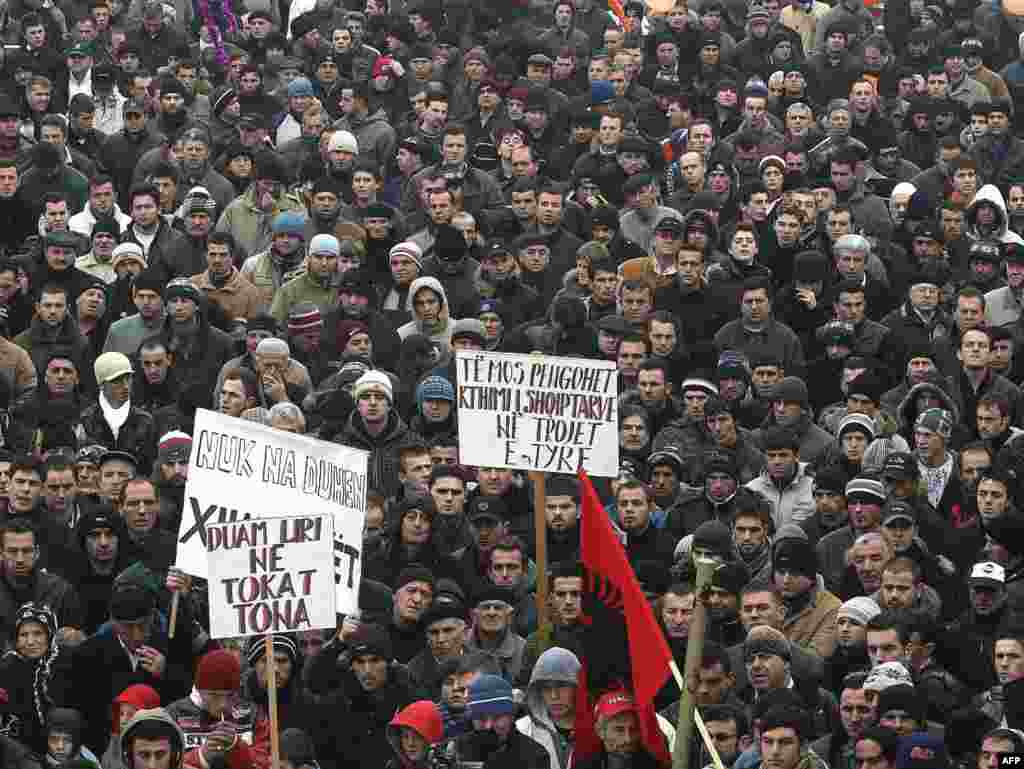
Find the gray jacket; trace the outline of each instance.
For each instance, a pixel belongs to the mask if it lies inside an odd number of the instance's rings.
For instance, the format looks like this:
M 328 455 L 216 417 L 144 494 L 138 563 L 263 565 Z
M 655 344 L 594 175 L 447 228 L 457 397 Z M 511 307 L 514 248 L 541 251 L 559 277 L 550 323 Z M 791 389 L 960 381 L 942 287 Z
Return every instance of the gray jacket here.
M 540 655 L 533 669 L 526 695 L 526 706 L 528 714 L 516 720 L 516 727 L 519 732 L 541 744 L 549 754 L 551 769 L 568 769 L 572 758 L 573 746 L 562 739 L 561 734 L 549 715 L 543 699 L 541 684 L 555 682 L 576 687 L 578 672 L 581 666 L 575 654 L 561 647 L 552 647 Z

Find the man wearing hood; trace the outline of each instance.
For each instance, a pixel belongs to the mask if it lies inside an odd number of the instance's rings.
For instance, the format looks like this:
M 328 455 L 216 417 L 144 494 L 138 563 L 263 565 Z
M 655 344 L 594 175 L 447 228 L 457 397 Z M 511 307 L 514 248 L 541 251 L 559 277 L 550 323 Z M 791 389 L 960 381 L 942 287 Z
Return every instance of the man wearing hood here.
M 432 764 L 432 747 L 442 741 L 444 736 L 444 726 L 441 712 L 436 704 L 428 700 L 419 700 L 408 705 L 395 715 L 387 727 L 387 739 L 395 755 L 386 765 L 386 769 L 428 769 Z
M 159 707 L 159 700 L 150 708 L 149 696 L 145 696 L 142 708 L 135 708 L 135 713 L 121 727 L 119 739 L 114 740 L 120 747 L 115 765 L 130 769 L 181 769 L 186 748 L 184 734 L 167 711 Z
M 555 646 L 543 653 L 533 668 L 526 694 L 526 706 L 527 714 L 516 721 L 516 727 L 520 733 L 536 741 L 548 751 L 551 769 L 568 769 L 573 754 L 577 677 L 581 663 L 572 652 Z
M 122 738 L 129 725 L 133 723 L 136 715 L 141 711 L 160 707 L 160 694 L 151 687 L 144 684 L 134 684 L 124 689 L 113 701 L 112 706 L 113 717 L 110 742 L 102 756 L 101 765 L 116 769 L 124 769 L 132 764 L 124 763 Z
M 98 504 L 80 519 L 75 529 L 75 538 L 81 554 L 70 563 L 57 568 L 74 581 L 81 599 L 84 613 L 83 631 L 93 634 L 108 618 L 108 607 L 116 576 L 128 563 L 124 550 L 126 535 L 123 521 L 110 505 Z
M 412 314 L 412 320 L 396 329 L 399 337 L 403 339 L 414 333 L 423 334 L 440 347 L 440 362 L 447 362 L 450 352 L 451 336 L 456 320 L 451 317 L 447 294 L 439 280 L 429 277 L 421 277 L 412 282 L 406 298 L 406 310 Z
M 298 303 L 310 302 L 318 306 L 322 314 L 326 314 L 337 302 L 337 287 L 341 244 L 336 236 L 328 234 L 320 234 L 311 238 L 305 262 L 305 271 L 284 284 L 275 294 L 270 313 L 282 327 L 286 325 L 291 308 Z
M 972 240 L 984 239 L 997 241 L 1007 246 L 1011 244 L 1024 244 L 1020 235 L 1008 228 L 1009 220 L 1003 195 L 999 188 L 992 182 L 981 187 L 966 210 L 966 237 Z M 1019 171 L 1024 175 L 1024 166 Z M 1024 154 L 1024 144 L 1020 150 Z M 984 178 L 983 174 L 978 174 Z

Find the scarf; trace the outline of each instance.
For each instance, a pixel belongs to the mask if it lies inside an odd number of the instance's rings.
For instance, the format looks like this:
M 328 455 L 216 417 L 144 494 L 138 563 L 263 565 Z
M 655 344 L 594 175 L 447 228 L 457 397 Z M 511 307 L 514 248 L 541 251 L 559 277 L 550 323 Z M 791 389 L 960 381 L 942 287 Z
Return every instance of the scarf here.
M 236 271 L 235 268 L 232 268 L 222 276 L 215 275 L 212 271 L 208 271 L 208 275 L 210 283 L 214 288 L 223 289 L 230 281 L 233 278 Z
M 109 426 L 116 441 L 118 439 L 120 430 L 126 422 L 129 416 L 131 405 L 130 399 L 119 407 L 115 408 L 108 401 L 102 392 L 99 397 L 99 404 L 104 417 Z
M 919 461 L 918 465 L 922 478 L 926 484 L 928 499 L 933 507 L 937 508 L 942 497 L 953 468 L 952 456 L 947 454 L 945 461 L 939 467 L 932 467 L 925 465 Z

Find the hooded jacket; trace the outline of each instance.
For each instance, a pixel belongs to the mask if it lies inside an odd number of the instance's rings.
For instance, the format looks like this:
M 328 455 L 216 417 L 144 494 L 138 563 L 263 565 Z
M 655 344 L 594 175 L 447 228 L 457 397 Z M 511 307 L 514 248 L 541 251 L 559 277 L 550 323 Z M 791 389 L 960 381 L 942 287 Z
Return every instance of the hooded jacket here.
M 414 297 L 421 288 L 431 288 L 440 298 L 439 327 L 435 329 L 427 329 L 422 322 L 414 319 L 396 329 L 401 340 L 415 333 L 423 334 L 440 346 L 440 361 L 447 360 L 450 349 L 451 336 L 456 320 L 450 317 L 450 309 L 446 293 L 440 281 L 436 278 L 427 276 L 418 278 L 412 282 L 407 294 L 405 309 L 412 314 Z
M 551 769 L 568 769 L 572 761 L 573 747 L 572 741 L 563 737 L 562 733 L 551 719 L 543 698 L 543 685 L 554 683 L 576 687 L 577 675 L 581 665 L 575 654 L 560 647 L 553 647 L 544 652 L 534 665 L 526 695 L 526 706 L 527 714 L 516 721 L 516 728 L 522 734 L 532 739 L 544 747 L 551 759 Z
M 160 708 L 160 695 L 151 687 L 144 684 L 135 684 L 127 688 L 113 701 L 111 709 L 111 740 L 101 759 L 101 765 L 103 769 L 126 769 L 123 762 L 121 737 L 120 710 L 120 704 L 129 704 L 140 710 Z M 130 719 L 125 725 L 132 723 Z
M 931 393 L 942 403 L 941 407 L 952 415 L 952 421 L 955 427 L 954 436 L 960 425 L 960 419 L 961 409 L 957 401 L 936 381 L 927 380 L 919 383 L 911 387 L 898 406 L 896 414 L 899 424 L 899 430 L 910 446 L 914 443 L 914 428 L 917 416 L 917 399 L 922 394 Z
M 1024 238 L 1009 229 L 1005 200 L 998 187 L 993 184 L 985 184 L 978 191 L 966 210 L 965 235 L 971 240 L 980 240 L 984 239 L 995 240 L 1004 243 L 1015 243 L 1024 245 Z M 985 235 L 978 230 L 977 213 L 979 205 L 984 202 L 992 203 L 996 210 L 996 220 L 994 233 Z
M 387 769 L 413 769 L 414 765 L 407 761 L 402 752 L 400 741 L 402 727 L 411 728 L 431 746 L 443 740 L 444 726 L 439 708 L 434 703 L 422 700 L 411 704 L 397 713 L 385 730 L 386 738 L 396 756 L 387 763 Z

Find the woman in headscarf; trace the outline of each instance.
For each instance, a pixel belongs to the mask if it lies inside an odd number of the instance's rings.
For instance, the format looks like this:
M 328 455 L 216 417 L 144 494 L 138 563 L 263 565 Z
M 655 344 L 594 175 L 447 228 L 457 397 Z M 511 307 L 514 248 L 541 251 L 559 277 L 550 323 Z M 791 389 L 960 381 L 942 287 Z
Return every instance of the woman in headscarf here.
M 22 605 L 15 616 L 14 648 L 5 653 L 0 660 L 0 680 L 7 692 L 8 701 L 3 708 L 2 724 L 7 735 L 22 742 L 38 755 L 46 754 L 46 717 L 58 696 L 51 689 L 53 668 L 60 651 L 57 638 L 57 620 L 52 610 L 46 605 L 30 602 Z

